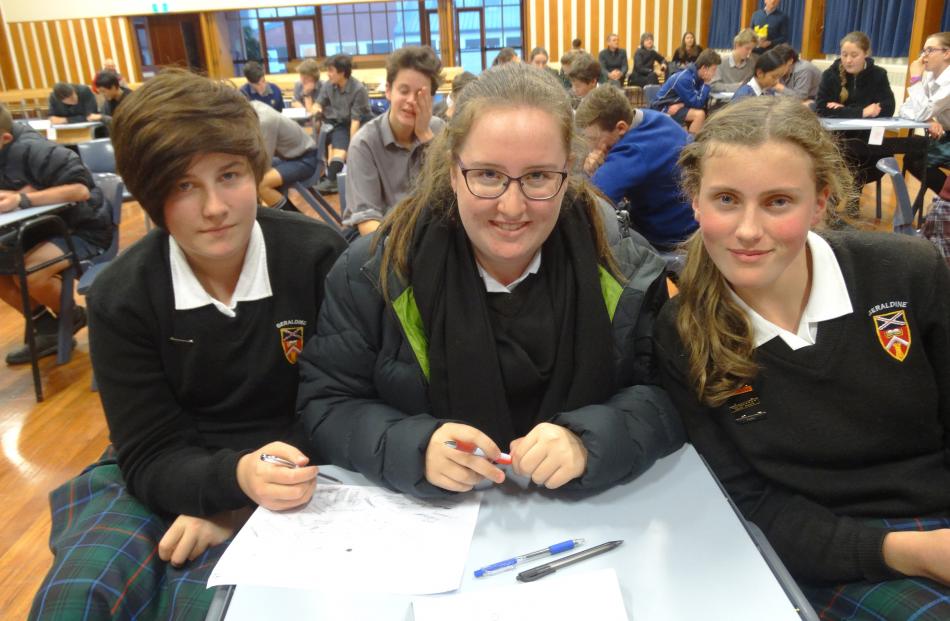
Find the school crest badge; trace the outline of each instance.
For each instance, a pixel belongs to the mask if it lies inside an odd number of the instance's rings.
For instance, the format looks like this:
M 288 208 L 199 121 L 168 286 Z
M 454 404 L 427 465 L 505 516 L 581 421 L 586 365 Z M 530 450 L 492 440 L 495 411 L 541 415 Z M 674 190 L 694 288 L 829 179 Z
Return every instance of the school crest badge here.
M 297 358 L 302 351 L 304 344 L 304 326 L 292 325 L 279 328 L 282 348 L 286 359 L 292 364 L 296 364 Z
M 877 314 L 872 316 L 879 342 L 887 353 L 897 360 L 902 362 L 908 354 L 912 339 L 905 311 L 900 310 L 891 312 Z

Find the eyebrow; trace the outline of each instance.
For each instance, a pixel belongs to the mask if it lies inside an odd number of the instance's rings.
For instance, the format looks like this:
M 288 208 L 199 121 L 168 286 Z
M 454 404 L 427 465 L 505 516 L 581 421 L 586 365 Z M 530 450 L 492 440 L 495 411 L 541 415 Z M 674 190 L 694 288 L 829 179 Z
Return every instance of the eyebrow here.
M 487 162 L 474 161 L 465 163 L 467 169 L 490 169 L 502 172 L 508 173 L 508 169 L 503 165 Z M 558 171 L 562 168 L 555 164 L 547 163 L 531 165 L 524 168 L 522 173 L 541 171 Z
M 784 187 L 776 187 L 767 189 L 757 193 L 757 196 L 767 196 L 777 194 L 797 194 L 801 192 L 801 188 L 798 186 L 786 186 Z M 714 193 L 727 192 L 739 194 L 745 194 L 732 186 L 712 186 L 704 190 L 705 193 Z

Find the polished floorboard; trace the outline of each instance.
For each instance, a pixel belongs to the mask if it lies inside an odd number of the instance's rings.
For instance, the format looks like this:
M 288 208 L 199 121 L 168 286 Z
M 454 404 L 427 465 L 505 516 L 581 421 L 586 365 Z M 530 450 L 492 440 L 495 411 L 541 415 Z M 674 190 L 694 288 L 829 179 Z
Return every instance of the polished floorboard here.
M 100 455 L 108 443 L 108 434 L 98 394 L 90 390 L 91 373 L 86 329 L 77 334 L 78 345 L 69 364 L 57 366 L 53 357 L 40 361 L 45 400 L 40 404 L 35 403 L 30 367 L 0 367 L 0 619 L 22 619 L 27 616 L 33 595 L 51 563 L 48 541 L 50 522 L 47 499 L 49 492 L 77 474 Z M 885 212 L 883 221 L 875 222 L 873 185 L 866 187 L 862 199 L 862 216 L 852 222 L 860 228 L 890 230 L 894 201 L 889 180 L 883 183 Z M 0 303 L 0 356 L 22 343 L 23 325 L 21 315 Z M 137 202 L 124 205 L 120 231 L 121 247 L 126 247 L 145 234 L 145 219 Z M 908 176 L 908 184 L 912 193 L 918 189 L 917 182 Z M 335 197 L 329 197 L 336 207 Z

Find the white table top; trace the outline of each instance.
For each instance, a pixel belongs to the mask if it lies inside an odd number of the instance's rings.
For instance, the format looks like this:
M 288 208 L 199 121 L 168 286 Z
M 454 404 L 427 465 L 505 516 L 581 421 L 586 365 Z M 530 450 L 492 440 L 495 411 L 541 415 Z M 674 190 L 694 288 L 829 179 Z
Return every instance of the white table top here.
M 0 228 L 2 228 L 41 215 L 57 211 L 68 205 L 68 203 L 58 203 L 48 205 L 32 207 L 25 209 L 19 209 L 9 212 L 0 214 Z
M 886 129 L 925 129 L 929 127 L 928 123 L 909 120 L 896 117 L 887 117 L 860 119 L 850 119 L 821 117 L 820 122 L 825 129 L 840 131 L 850 131 L 867 130 L 877 127 L 883 127 Z
M 304 108 L 286 107 L 282 109 L 281 113 L 285 116 L 292 119 L 299 120 L 308 118 L 307 110 Z
M 628 616 L 635 621 L 727 620 L 732 621 L 799 621 L 799 616 L 707 468 L 690 445 L 657 463 L 642 477 L 593 496 L 571 498 L 547 491 L 525 490 L 513 480 L 485 492 L 460 592 L 469 592 L 514 583 L 516 571 L 476 580 L 471 573 L 478 567 L 571 538 L 584 538 L 589 546 L 615 539 L 624 539 L 624 544 L 608 553 L 560 570 L 557 575 L 613 567 L 617 572 Z M 409 596 L 369 594 L 357 597 L 325 592 L 238 586 L 226 611 L 226 621 L 240 621 L 273 618 L 372 620 L 410 620 L 412 616 Z M 324 466 L 324 471 L 349 483 L 356 483 L 361 476 Z

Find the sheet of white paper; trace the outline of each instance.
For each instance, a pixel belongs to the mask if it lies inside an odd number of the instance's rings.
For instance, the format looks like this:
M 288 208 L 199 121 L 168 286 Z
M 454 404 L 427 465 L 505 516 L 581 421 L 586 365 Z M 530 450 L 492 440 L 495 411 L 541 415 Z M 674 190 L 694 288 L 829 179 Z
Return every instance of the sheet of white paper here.
M 595 619 L 599 621 L 628 621 L 617 576 L 612 568 L 592 572 L 573 573 L 548 577 L 532 583 L 514 583 L 508 582 L 506 586 L 468 591 L 456 594 L 412 598 L 414 621 L 523 621 L 527 619 L 543 619 L 547 621 L 577 621 L 581 619 Z M 511 573 L 512 582 L 515 574 Z
M 861 119 L 846 119 L 839 122 L 840 126 L 876 127 L 886 128 L 891 127 L 899 127 L 906 124 L 894 119 L 873 119 L 863 118 Z
M 871 129 L 869 136 L 868 144 L 873 145 L 880 145 L 883 143 L 885 128 L 881 126 L 876 126 Z
M 481 501 L 480 492 L 455 498 L 426 501 L 374 487 L 341 485 L 320 485 L 306 508 L 276 513 L 259 507 L 219 560 L 208 581 L 209 587 L 225 584 L 252 585 L 335 591 L 417 594 L 440 593 L 457 589 L 460 585 Z

